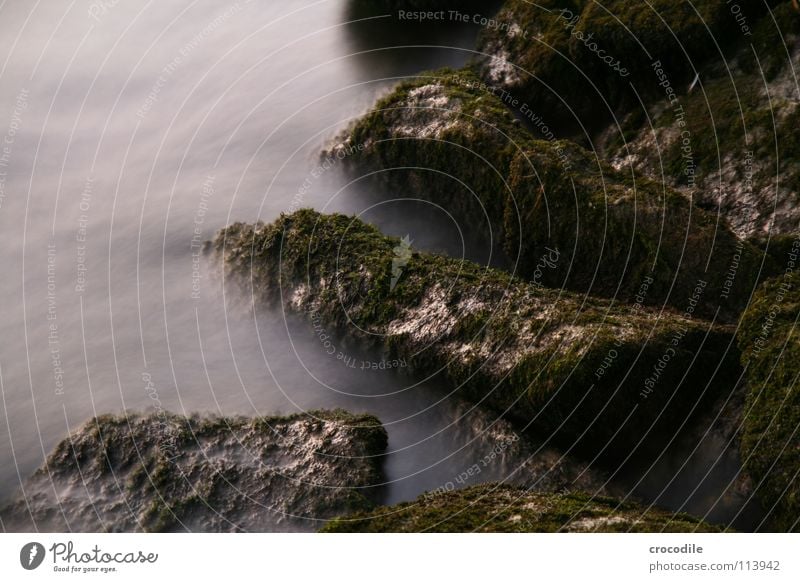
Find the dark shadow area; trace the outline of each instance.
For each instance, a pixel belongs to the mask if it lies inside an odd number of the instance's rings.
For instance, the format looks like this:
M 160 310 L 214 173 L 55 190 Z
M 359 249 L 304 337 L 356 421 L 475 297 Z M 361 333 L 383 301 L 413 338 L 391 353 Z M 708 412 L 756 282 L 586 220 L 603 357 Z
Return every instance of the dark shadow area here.
M 486 2 L 478 11 L 461 5 L 444 11 L 444 19 L 424 22 L 400 18 L 397 10 L 375 5 L 380 3 L 352 0 L 345 3 L 341 21 L 350 23 L 344 30 L 343 44 L 353 53 L 362 53 L 354 56 L 355 62 L 373 78 L 398 75 L 412 75 L 431 68 L 464 66 L 473 56 L 477 38 L 484 27 L 472 21 L 476 15 L 489 17 L 496 13 L 502 3 L 494 1 Z M 450 16 L 450 10 L 459 12 L 460 17 Z

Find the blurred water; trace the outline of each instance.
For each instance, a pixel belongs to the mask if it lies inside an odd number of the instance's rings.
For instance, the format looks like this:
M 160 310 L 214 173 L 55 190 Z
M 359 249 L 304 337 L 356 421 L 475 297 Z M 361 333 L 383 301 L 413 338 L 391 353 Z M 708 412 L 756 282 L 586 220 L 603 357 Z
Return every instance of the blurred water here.
M 114 3 L 75 2 L 68 5 L 51 0 L 39 3 L 5 2 L 0 13 L 0 53 L 8 58 L 0 70 L 0 133 L 13 132 L 4 161 L 0 259 L 2 267 L 0 317 L 3 414 L 0 420 L 0 496 L 14 490 L 68 431 L 98 413 L 152 407 L 155 396 L 167 410 L 267 414 L 336 406 L 377 413 L 389 428 L 392 453 L 387 460 L 388 501 L 407 499 L 450 480 L 472 464 L 486 442 L 447 458 L 475 437 L 473 421 L 453 422 L 468 411 L 434 385 L 405 389 L 412 380 L 394 372 L 353 370 L 330 356 L 305 324 L 296 325 L 290 339 L 281 314 L 253 315 L 246 310 L 226 309 L 218 281 L 212 281 L 196 246 L 232 220 L 273 220 L 282 211 L 304 206 L 351 212 L 366 210 L 357 185 L 344 187 L 337 171 L 312 176 L 322 146 L 402 76 L 445 65 L 458 66 L 467 61 L 477 30 L 469 26 L 424 27 L 392 24 L 337 1 Z M 386 218 L 400 215 L 396 207 L 366 211 L 387 230 L 412 234 L 417 246 L 442 249 L 461 246 L 457 227 L 430 228 L 411 214 L 407 225 Z M 386 50 L 384 46 L 434 43 L 453 47 Z M 508 468 L 499 466 L 479 479 L 500 478 Z M 312 186 L 297 195 L 307 178 Z

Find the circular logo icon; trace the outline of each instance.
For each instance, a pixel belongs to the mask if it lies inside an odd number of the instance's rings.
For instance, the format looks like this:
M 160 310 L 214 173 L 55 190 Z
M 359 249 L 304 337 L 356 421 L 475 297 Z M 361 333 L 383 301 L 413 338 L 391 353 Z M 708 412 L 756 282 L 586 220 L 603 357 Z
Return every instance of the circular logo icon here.
M 20 562 L 23 568 L 27 570 L 33 570 L 40 566 L 45 557 L 45 549 L 43 545 L 37 542 L 30 542 L 23 546 L 20 552 Z

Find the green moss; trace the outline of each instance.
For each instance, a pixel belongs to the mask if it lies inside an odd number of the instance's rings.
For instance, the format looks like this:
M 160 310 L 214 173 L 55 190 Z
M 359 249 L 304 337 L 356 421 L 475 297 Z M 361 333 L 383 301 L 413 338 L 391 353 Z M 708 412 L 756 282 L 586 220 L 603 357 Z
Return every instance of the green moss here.
M 695 93 L 685 99 L 687 126 L 692 135 L 692 145 L 693 155 L 698 168 L 697 177 L 701 184 L 730 156 L 741 158 L 747 150 L 752 151 L 759 165 L 754 180 L 757 186 L 775 178 L 776 166 L 763 163 L 774 158 L 776 146 L 783 162 L 779 168 L 782 174 L 789 173 L 799 152 L 796 125 L 800 118 L 796 112 L 790 114 L 783 120 L 775 120 L 775 108 L 783 108 L 779 97 L 774 96 L 772 102 L 765 96 L 763 79 L 758 75 L 747 77 L 713 79 L 705 84 L 705 94 Z M 664 158 L 671 175 L 679 177 L 678 184 L 686 185 L 688 178 L 682 170 L 681 144 L 675 141 L 664 152 Z
M 671 305 L 678 309 L 686 309 L 699 281 L 706 284 L 694 313 L 730 321 L 736 318 L 745 306 L 761 272 L 774 274 L 776 267 L 769 258 L 762 269 L 762 253 L 750 242 L 741 242 L 712 215 L 694 206 L 691 200 L 651 179 L 615 171 L 596 161 L 569 142 L 555 142 L 548 151 L 538 146 L 516 157 L 509 180 L 515 196 L 505 215 L 506 248 L 510 255 L 530 259 L 519 262 L 519 274 L 551 287 L 560 287 L 633 301 L 638 297 L 646 305 Z M 550 248 L 558 249 L 562 256 L 554 268 L 536 269 Z M 570 173 L 568 179 L 559 171 L 558 158 L 566 155 L 581 169 Z M 649 284 L 645 295 L 638 293 L 646 280 Z
M 759 237 L 751 239 L 751 242 L 758 247 L 761 252 L 767 255 L 774 264 L 785 266 L 788 257 L 793 251 L 793 247 L 797 238 L 797 233 L 793 234 L 783 234 L 771 235 L 768 240 Z
M 594 497 L 581 493 L 533 493 L 520 488 L 497 484 L 487 484 L 441 494 L 437 492 L 426 494 L 414 501 L 332 520 L 321 531 L 331 533 L 362 532 L 376 533 L 381 532 L 496 532 L 500 533 L 537 532 L 716 532 L 720 529 L 685 514 L 675 514 L 656 508 L 647 508 L 631 502 L 621 502 L 610 498 Z
M 646 278 L 654 280 L 643 300 L 648 305 L 670 305 L 683 310 L 699 279 L 709 284 L 695 313 L 732 321 L 739 315 L 754 287 L 762 257 L 749 242 L 740 246 L 735 236 L 712 213 L 701 210 L 685 196 L 650 179 L 611 168 L 589 152 L 571 142 L 534 140 L 515 120 L 493 88 L 484 86 L 468 71 L 444 70 L 406 82 L 376 105 L 350 132 L 347 145 L 362 144 L 364 153 L 346 159 L 360 171 L 374 169 L 396 189 L 439 203 L 472 232 L 493 233 L 518 275 L 543 285 L 632 301 Z M 541 265 L 552 249 L 560 253 L 558 265 Z M 728 283 L 728 272 L 736 262 L 736 276 Z M 455 184 L 463 181 L 474 197 Z M 774 272 L 768 260 L 764 273 Z
M 436 255 L 415 253 L 394 290 L 388 286 L 396 241 L 354 218 L 302 210 L 267 225 L 234 225 L 217 236 L 215 245 L 224 258 L 228 272 L 252 287 L 257 298 L 266 305 L 280 302 L 326 327 L 379 345 L 393 357 L 407 358 L 410 367 L 422 373 L 442 372 L 463 396 L 505 412 L 567 443 L 594 452 L 603 445 L 607 456 L 621 456 L 640 444 L 639 450 L 657 446 L 660 439 L 735 377 L 737 356 L 729 349 L 731 330 L 682 317 L 672 312 L 659 313 L 517 281 L 504 272 Z M 656 389 L 648 392 L 645 385 L 659 359 L 669 352 L 672 363 L 657 374 Z M 610 371 L 594 376 L 612 349 L 616 355 Z
M 347 158 L 348 162 L 361 168 L 387 169 L 379 175 L 399 190 L 411 192 L 434 201 L 446 200 L 449 209 L 479 232 L 487 232 L 486 213 L 492 226 L 498 226 L 498 217 L 502 215 L 507 172 L 513 157 L 527 139 L 526 133 L 499 99 L 469 70 L 444 70 L 424 73 L 398 86 L 396 90 L 376 104 L 373 109 L 356 123 L 348 135 L 349 143 L 365 146 L 364 154 Z M 424 130 L 433 125 L 439 125 L 438 130 L 415 135 L 414 130 Z M 430 91 L 431 99 L 426 99 L 425 91 Z
M 499 73 L 489 60 L 480 64 L 485 77 L 496 81 L 536 107 L 550 125 L 562 128 L 562 134 L 586 138 L 585 131 L 601 130 L 615 122 L 616 118 L 640 107 L 641 100 L 648 102 L 663 98 L 663 91 L 651 68 L 652 63 L 659 61 L 676 88 L 691 82 L 695 70 L 710 61 L 720 61 L 738 45 L 748 44 L 754 26 L 767 11 L 767 5 L 777 5 L 780 0 L 740 0 L 737 4 L 749 28 L 743 30 L 727 3 L 716 0 L 696 0 L 692 2 L 656 0 L 643 4 L 622 0 L 612 0 L 602 3 L 579 0 L 546 0 L 534 3 L 523 0 L 508 0 L 497 16 L 498 21 L 517 23 L 526 34 L 510 35 L 501 30 L 485 30 L 479 49 L 483 52 L 504 58 L 515 66 L 513 73 Z
M 800 217 L 796 209 L 800 207 L 797 190 L 793 185 L 800 180 L 800 138 L 796 129 L 800 116 L 790 65 L 797 57 L 800 20 L 787 1 L 774 8 L 774 14 L 755 23 L 752 36 L 741 39 L 732 49 L 727 62 L 698 68 L 700 85 L 689 91 L 677 84 L 678 100 L 670 107 L 653 106 L 649 111 L 658 142 L 654 145 L 648 121 L 631 118 L 624 121 L 623 129 L 605 146 L 618 160 L 626 160 L 634 152 L 634 167 L 666 181 L 691 191 L 701 206 L 726 218 L 737 232 L 758 237 L 793 232 Z M 620 134 L 640 136 L 625 147 Z
M 180 416 L 162 411 L 145 415 L 131 412 L 118 416 L 104 415 L 90 421 L 58 445 L 48 457 L 45 468 L 38 470 L 25 486 L 54 492 L 53 497 L 42 495 L 33 501 L 23 497 L 0 509 L 3 520 L 20 513 L 20 507 L 25 507 L 39 527 L 85 531 L 174 531 L 199 528 L 205 531 L 258 530 L 275 524 L 274 512 L 322 520 L 354 511 L 372 509 L 380 495 L 378 484 L 383 481 L 382 458 L 389 437 L 376 417 L 339 410 L 315 410 L 289 416 L 247 417 Z M 83 483 L 80 494 L 75 494 L 75 482 Z M 62 524 L 53 522 L 54 516 L 64 516 Z
M 742 363 L 746 365 L 749 388 L 746 404 L 741 447 L 744 469 L 753 479 L 756 493 L 767 511 L 776 529 L 783 531 L 800 531 L 800 394 L 797 365 L 800 360 L 800 336 L 798 332 L 798 317 L 800 313 L 800 275 L 794 272 L 766 283 L 755 296 L 752 304 L 743 317 L 738 334 L 738 340 L 742 355 Z M 795 245 L 792 257 L 786 257 L 787 264 L 792 260 L 796 269 L 800 245 Z

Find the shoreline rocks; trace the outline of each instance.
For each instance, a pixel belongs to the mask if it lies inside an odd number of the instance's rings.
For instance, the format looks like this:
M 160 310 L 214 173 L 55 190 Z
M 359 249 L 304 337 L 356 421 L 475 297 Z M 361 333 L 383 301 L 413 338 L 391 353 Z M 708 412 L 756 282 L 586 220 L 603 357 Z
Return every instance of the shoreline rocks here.
M 765 18 L 755 26 L 752 38 L 725 62 L 700 68 L 696 90 L 677 92 L 673 107 L 654 106 L 648 108 L 646 120 L 643 112 L 621 119 L 621 128 L 612 128 L 599 144 L 614 167 L 632 168 L 666 182 L 669 186 L 693 195 L 701 206 L 723 217 L 739 237 L 763 240 L 796 232 L 800 221 L 800 162 L 800 146 L 796 130 L 800 117 L 800 97 L 792 65 L 800 59 L 800 19 L 787 2 L 775 8 L 773 18 Z
M 522 431 L 513 423 L 489 409 L 475 406 L 467 401 L 460 401 L 455 412 L 459 417 L 458 426 L 465 432 L 460 435 L 452 435 L 455 442 L 469 442 L 470 452 L 464 459 L 464 464 L 450 475 L 442 474 L 440 482 L 431 487 L 427 495 L 450 491 L 481 483 L 501 480 L 505 483 L 526 488 L 531 491 L 548 493 L 568 490 L 612 497 L 622 496 L 627 492 L 626 488 L 595 463 L 567 454 L 562 450 L 544 442 L 530 431 Z
M 534 139 L 511 114 L 505 95 L 468 72 L 443 69 L 403 83 L 362 118 L 328 154 L 343 159 L 350 172 L 373 173 L 395 190 L 439 204 L 469 232 L 482 233 L 487 242 L 502 249 L 512 272 L 538 284 L 648 305 L 669 305 L 682 310 L 699 279 L 708 284 L 696 311 L 706 317 L 734 321 L 746 304 L 760 276 L 767 277 L 776 271 L 772 259 L 750 243 L 739 239 L 713 214 L 696 207 L 691 198 L 642 175 L 615 169 L 574 143 L 555 140 L 551 133 Z M 555 251 L 560 255 L 556 264 L 546 258 Z M 640 293 L 643 281 L 649 279 L 646 293 Z
M 493 483 L 437 495 L 424 495 L 414 501 L 332 520 L 320 531 L 330 533 L 360 532 L 365 533 L 394 532 L 448 532 L 452 533 L 483 532 L 507 533 L 524 532 L 553 533 L 626 532 L 717 532 L 721 529 L 684 514 L 676 514 L 656 508 L 647 507 L 631 502 L 621 502 L 607 497 L 593 497 L 586 494 L 565 492 L 549 494 L 533 493 L 524 489 Z
M 659 62 L 674 87 L 689 86 L 696 70 L 707 62 L 724 57 L 739 40 L 746 45 L 754 25 L 767 11 L 768 5 L 777 5 L 781 1 L 739 0 L 735 14 L 728 3 L 711 0 L 699 0 L 690 4 L 659 0 L 640 5 L 624 0 L 612 0 L 601 5 L 593 2 L 545 0 L 534 4 L 523 0 L 507 0 L 495 18 L 512 26 L 520 33 L 486 29 L 477 48 L 486 55 L 476 62 L 483 78 L 500 86 L 532 104 L 551 127 L 558 127 L 560 136 L 588 142 L 596 132 L 616 123 L 619 117 L 661 97 L 661 81 L 651 70 L 653 63 Z
M 751 306 L 743 316 L 738 338 L 743 363 L 746 367 L 749 388 L 743 415 L 743 431 L 741 443 L 741 453 L 744 469 L 752 480 L 754 489 L 776 531 L 800 531 L 800 392 L 798 388 L 797 364 L 800 360 L 800 341 L 798 337 L 798 315 L 800 311 L 800 276 L 796 271 L 800 242 L 796 242 L 786 275 L 768 282 L 757 293 Z
M 245 284 L 257 305 L 280 305 L 336 331 L 382 347 L 390 358 L 404 358 L 416 374 L 438 374 L 458 390 L 459 396 L 508 414 L 520 424 L 555 437 L 557 442 L 583 452 L 613 458 L 659 446 L 680 424 L 736 381 L 738 355 L 732 343 L 732 330 L 671 311 L 657 311 L 579 296 L 512 279 L 507 273 L 436 255 L 410 251 L 402 265 L 394 264 L 400 242 L 351 217 L 300 210 L 269 225 L 234 224 L 219 233 L 213 243 L 227 275 Z M 399 277 L 392 287 L 393 270 Z
M 41 469 L 26 481 L 22 492 L 0 511 L 5 531 L 140 532 L 198 531 L 208 532 L 306 530 L 318 528 L 325 520 L 357 510 L 370 510 L 380 497 L 378 485 L 383 481 L 381 465 L 387 442 L 386 432 L 376 417 L 338 411 L 317 411 L 285 417 L 184 417 L 166 413 L 107 415 L 91 420 L 57 446 Z

